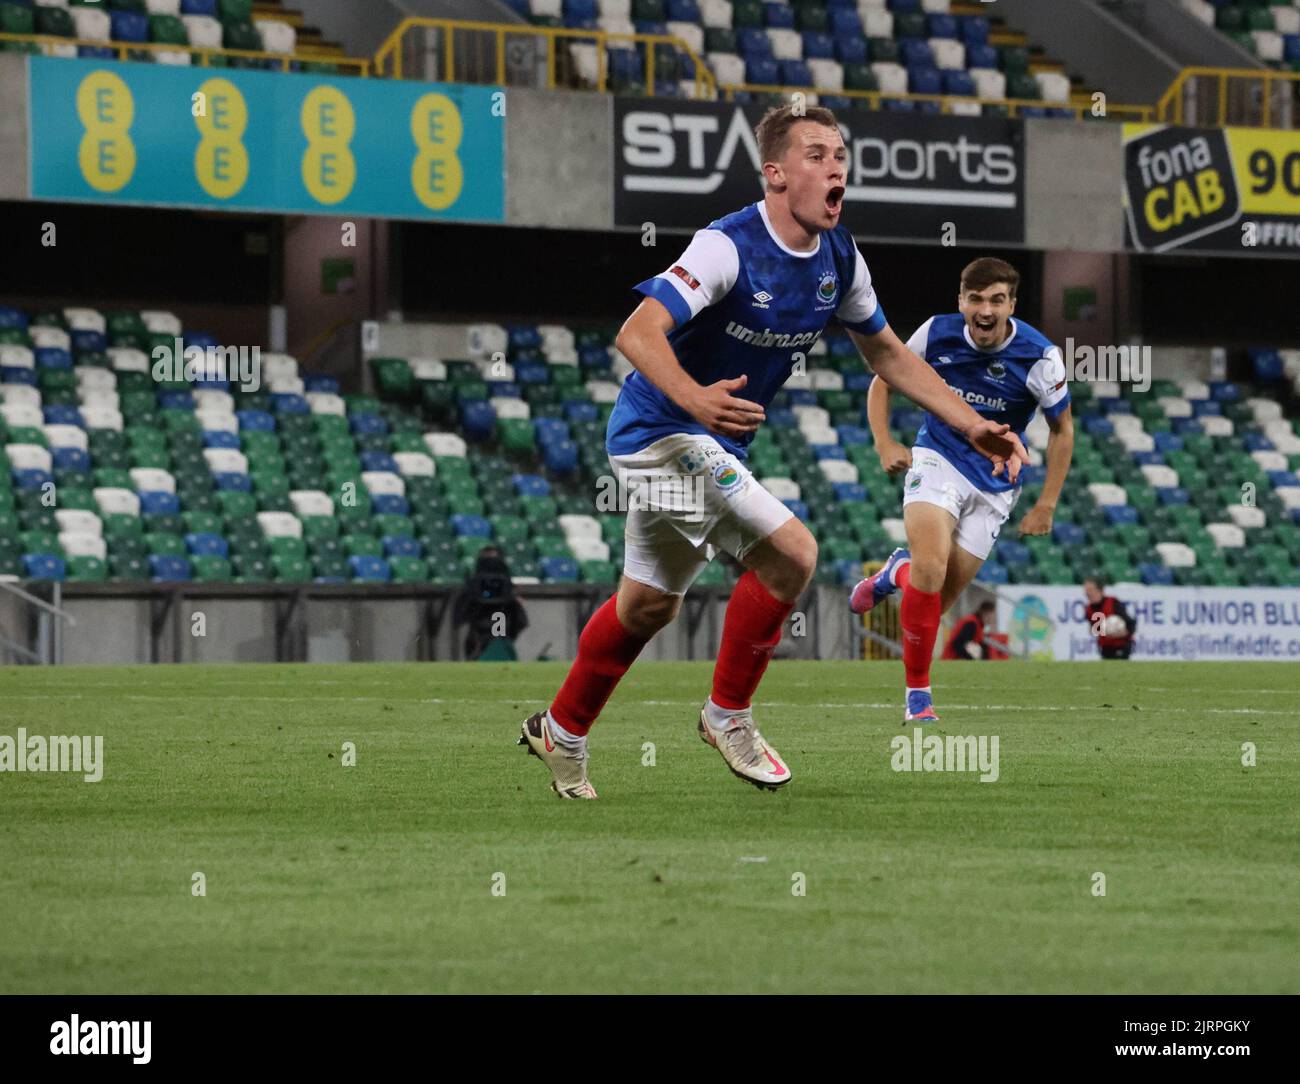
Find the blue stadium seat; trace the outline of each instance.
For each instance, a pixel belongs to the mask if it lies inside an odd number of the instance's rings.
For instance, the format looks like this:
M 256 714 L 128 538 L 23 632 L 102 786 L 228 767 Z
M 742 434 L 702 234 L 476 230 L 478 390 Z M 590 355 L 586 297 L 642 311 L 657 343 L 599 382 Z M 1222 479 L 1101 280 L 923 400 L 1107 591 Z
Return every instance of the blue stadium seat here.
M 769 28 L 778 29 L 793 29 L 795 25 L 795 17 L 793 8 L 789 4 L 769 2 L 763 5 L 765 25 Z
M 272 393 L 271 398 L 272 408 L 276 414 L 311 414 L 310 405 L 304 396 L 286 393 Z
M 392 455 L 386 452 L 371 452 L 361 452 L 359 458 L 363 472 L 379 472 L 400 473 L 396 462 Z
M 1031 552 L 1025 544 L 1011 539 L 1003 539 L 995 548 L 994 552 L 1000 562 L 1009 567 L 1028 563 L 1032 556 Z
M 408 536 L 394 535 L 385 535 L 382 540 L 386 558 L 399 557 L 413 557 L 418 558 L 423 555 L 423 548 L 417 540 Z
M 1240 439 L 1245 450 L 1249 452 L 1274 450 L 1274 443 L 1261 433 L 1248 432 L 1241 435 Z
M 86 472 L 92 470 L 92 461 L 88 452 L 78 448 L 65 448 L 54 448 L 52 455 L 54 468 L 58 471 L 77 471 Z
M 1175 433 L 1181 436 L 1201 434 L 1204 429 L 1196 418 L 1174 418 L 1171 423 Z
M 189 582 L 192 578 L 192 567 L 188 559 L 174 555 L 150 555 L 149 560 L 151 576 L 154 582 Z
M 789 429 L 796 428 L 798 423 L 797 417 L 791 409 L 787 408 L 768 409 L 766 424 L 773 429 Z
M 66 567 L 62 558 L 53 554 L 26 554 L 22 557 L 25 576 L 29 579 L 55 581 L 63 581 L 66 576 Z
M 998 53 L 995 47 L 986 44 L 967 42 L 966 51 L 966 60 L 968 69 L 999 69 Z
M 1083 545 L 1086 541 L 1087 535 L 1085 530 L 1077 524 L 1065 523 L 1059 523 L 1054 525 L 1052 532 L 1052 538 L 1058 545 L 1067 546 Z
M 347 562 L 352 573 L 354 582 L 388 582 L 391 578 L 391 571 L 387 562 L 381 558 L 370 556 L 350 556 Z
M 372 512 L 377 515 L 388 515 L 409 516 L 411 511 L 410 505 L 405 497 L 395 494 L 377 494 L 371 497 Z
M 862 562 L 850 559 L 839 559 L 833 563 L 838 583 L 844 586 L 850 586 L 857 583 L 863 576 Z
M 927 25 L 930 38 L 955 39 L 959 38 L 959 24 L 957 18 L 949 14 L 943 13 L 934 13 L 927 16 Z
M 202 436 L 204 448 L 210 448 L 238 450 L 241 446 L 241 442 L 238 433 L 231 432 L 226 430 L 204 430 Z
M 12 471 L 12 476 L 17 489 L 24 491 L 40 490 L 45 486 L 54 484 L 52 473 L 39 469 L 22 469 Z
M 701 20 L 700 10 L 696 0 L 667 0 L 666 9 L 668 21 L 684 22 L 699 24 Z
M 785 86 L 800 87 L 811 87 L 814 82 L 809 66 L 803 60 L 783 60 L 778 62 L 781 84 Z
M 538 444 L 543 446 L 552 443 L 569 440 L 571 435 L 568 425 L 564 420 L 553 418 L 538 418 L 533 421 L 534 433 Z
M 747 61 L 754 59 L 772 59 L 772 48 L 771 41 L 764 31 L 756 28 L 744 28 L 736 31 L 736 39 L 738 52 Z
M 487 381 L 488 393 L 490 397 L 513 398 L 522 398 L 522 392 L 519 384 L 508 381 Z
M 187 15 L 201 15 L 213 17 L 217 16 L 217 6 L 218 0 L 181 0 L 181 13 Z
M 311 373 L 303 376 L 304 388 L 306 393 L 337 394 L 341 392 L 341 385 L 337 378 L 327 374 L 319 373 Z
M 213 476 L 216 489 L 220 491 L 251 492 L 252 486 L 250 475 L 233 472 L 215 472 Z
M 1108 524 L 1113 526 L 1122 525 L 1134 525 L 1138 523 L 1140 518 L 1137 508 L 1127 505 L 1105 505 L 1100 508 Z
M 543 462 L 547 469 L 557 474 L 568 474 L 577 469 L 579 460 L 578 448 L 575 442 L 568 440 L 550 442 L 542 446 L 541 451 Z
M 1102 416 L 1096 415 L 1083 418 L 1083 429 L 1093 437 L 1114 435 L 1114 424 Z
M 856 63 L 865 63 L 867 58 L 866 41 L 861 37 L 834 38 L 835 57 L 843 64 Z
M 209 532 L 192 532 L 183 536 L 188 552 L 194 556 L 213 556 L 226 557 L 230 554 L 227 540 L 221 535 Z
M 788 389 L 788 405 L 793 408 L 799 406 L 818 406 L 816 392 L 811 389 L 803 388 Z
M 537 475 L 517 473 L 512 476 L 512 482 L 519 496 L 550 496 L 550 484 L 542 477 Z
M 960 29 L 961 37 L 968 47 L 975 45 L 987 45 L 990 31 L 990 24 L 988 19 L 982 16 L 966 16 L 961 21 Z
M 950 95 L 959 96 L 975 96 L 976 90 L 973 78 L 965 71 L 948 70 L 941 73 L 943 92 Z
M 769 86 L 777 84 L 779 77 L 779 69 L 776 61 L 766 57 L 748 57 L 745 62 L 745 75 L 746 81 L 752 84 L 762 86 Z
M 612 360 L 606 347 L 595 345 L 580 347 L 578 351 L 579 364 L 584 371 L 588 370 L 605 371 L 612 367 Z
M 1160 451 L 1153 451 L 1132 452 L 1132 459 L 1139 466 L 1164 465 L 1165 461 L 1163 456 Z
M 992 585 L 1006 585 L 1009 581 L 1009 574 L 1005 566 L 996 562 L 989 561 L 984 563 L 975 576 L 976 581 Z
M 107 338 L 104 333 L 90 329 L 74 329 L 69 333 L 73 352 L 79 356 L 85 353 L 100 353 L 106 350 L 108 345 Z
M 1283 361 L 1278 351 L 1273 349 L 1251 349 L 1249 353 L 1254 373 L 1254 379 L 1260 382 L 1274 382 L 1283 379 L 1284 375 Z
M 846 446 L 868 445 L 872 443 L 872 438 L 869 429 L 861 426 L 847 425 L 839 425 L 835 428 L 841 445 Z
M 1222 416 L 1222 406 L 1220 402 L 1212 400 L 1196 400 L 1192 401 L 1193 416 L 1198 418 L 1206 416 Z
M 1211 381 L 1209 385 L 1212 399 L 1218 403 L 1235 402 L 1241 398 L 1241 392 L 1238 385 L 1230 381 Z
M 70 425 L 84 428 L 84 422 L 78 408 L 66 405 L 53 405 L 43 407 L 43 417 L 46 425 Z
M 1174 584 L 1173 571 L 1165 566 L 1154 562 L 1144 562 L 1139 565 L 1139 575 L 1142 583 L 1146 585 L 1167 586 Z
M 492 528 L 490 522 L 482 516 L 465 514 L 457 514 L 450 517 L 450 522 L 454 532 L 460 537 L 479 537 L 488 538 L 492 537 Z
M 158 394 L 157 399 L 159 408 L 165 410 L 179 410 L 194 412 L 195 408 L 195 399 L 190 391 L 163 391 Z
M 1153 434 L 1153 439 L 1156 451 L 1162 453 L 1166 453 L 1183 450 L 1183 439 L 1177 434 L 1167 431 L 1159 431 Z
M 858 12 L 853 9 L 840 9 L 830 12 L 830 24 L 831 32 L 838 37 L 843 36 L 855 36 L 862 38 L 864 34 L 862 21 Z
M 37 386 L 39 382 L 36 372 L 32 369 L 16 366 L 0 366 L 0 383 L 11 384 L 20 384 L 28 386 Z
M 873 374 L 866 372 L 852 372 L 844 375 L 844 390 L 856 393 L 867 393 L 873 380 Z
M 27 330 L 29 322 L 28 317 L 25 311 L 12 306 L 0 305 L 0 329 L 10 329 Z
M 939 70 L 933 66 L 916 65 L 908 67 L 908 93 L 919 94 L 936 95 L 943 92 L 943 81 Z
M 36 369 L 59 370 L 73 369 L 73 359 L 70 352 L 61 348 L 49 347 L 44 347 L 33 350 Z
M 867 498 L 866 487 L 859 483 L 846 483 L 834 483 L 832 488 L 837 501 L 855 503 L 865 502 Z
M 817 59 L 835 59 L 835 39 L 828 34 L 820 32 L 806 32 L 802 34 L 804 60 Z M 820 104 L 826 105 L 823 100 Z
M 544 582 L 572 583 L 578 581 L 580 573 L 579 567 L 576 561 L 569 557 L 552 557 L 544 557 L 539 563 L 539 568 Z
M 595 404 L 584 400 L 569 400 L 564 402 L 562 407 L 566 420 L 571 423 L 582 423 L 599 421 L 599 412 Z
M 149 38 L 149 19 L 144 13 L 130 11 L 112 10 L 109 13 L 111 21 L 111 36 L 114 41 L 125 42 L 147 42 Z
M 373 414 L 361 414 L 353 413 L 348 416 L 349 428 L 353 434 L 362 435 L 386 435 L 389 431 L 389 425 L 381 416 Z
M 797 499 L 787 499 L 782 502 L 793 514 L 796 518 L 806 522 L 809 518 L 810 514 L 808 506 L 804 501 Z
M 241 432 L 258 431 L 268 431 L 272 432 L 276 430 L 276 422 L 274 417 L 271 413 L 261 410 L 243 410 L 235 412 Z
M 1272 486 L 1276 488 L 1300 486 L 1300 480 L 1295 472 L 1286 470 L 1267 471 L 1267 475 Z
M 550 374 L 548 365 L 543 362 L 523 362 L 514 364 L 516 382 L 521 385 L 530 384 L 546 384 L 550 382 Z
M 176 494 L 164 491 L 146 491 L 138 494 L 140 502 L 141 515 L 164 515 L 179 514 L 181 507 L 180 502 Z

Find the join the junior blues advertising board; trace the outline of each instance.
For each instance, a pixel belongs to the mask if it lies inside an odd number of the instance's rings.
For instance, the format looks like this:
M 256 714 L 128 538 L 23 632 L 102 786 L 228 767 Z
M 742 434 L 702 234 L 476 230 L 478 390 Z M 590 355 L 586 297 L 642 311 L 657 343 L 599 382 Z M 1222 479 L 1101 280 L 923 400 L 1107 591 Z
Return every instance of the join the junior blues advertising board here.
M 1300 590 L 1271 588 L 1188 588 L 1117 584 L 1107 590 L 1122 601 L 1137 624 L 1132 656 L 1133 660 L 1238 661 L 1300 662 Z M 1008 634 L 1011 656 L 1063 660 L 1083 660 L 1099 658 L 1081 587 L 1056 586 L 1008 586 L 999 589 L 998 628 Z
M 242 70 L 29 58 L 31 116 L 31 193 L 39 199 L 420 219 L 501 222 L 504 214 L 504 93 L 497 88 Z

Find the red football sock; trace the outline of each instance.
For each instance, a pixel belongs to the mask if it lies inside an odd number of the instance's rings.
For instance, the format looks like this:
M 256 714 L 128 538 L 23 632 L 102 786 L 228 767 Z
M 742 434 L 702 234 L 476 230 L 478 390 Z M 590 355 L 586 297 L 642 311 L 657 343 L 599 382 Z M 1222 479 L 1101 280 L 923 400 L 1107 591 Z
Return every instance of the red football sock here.
M 911 586 L 909 582 L 903 593 L 900 614 L 903 631 L 903 655 L 907 688 L 927 688 L 930 684 L 930 668 L 941 617 L 941 592 L 924 592 Z
M 551 716 L 560 727 L 576 735 L 585 735 L 604 707 L 617 684 L 648 642 L 630 634 L 618 618 L 616 606 L 617 596 L 612 596 L 593 614 L 580 635 L 577 656 L 550 709 Z
M 780 638 L 783 624 L 793 610 L 794 604 L 780 601 L 769 592 L 752 571 L 746 571 L 738 581 L 726 609 L 722 638 L 715 666 L 712 697 L 715 704 L 727 710 L 740 710 L 748 707 Z
M 896 569 L 894 576 L 894 582 L 897 589 L 905 591 L 910 583 L 910 574 L 911 562 L 909 560 Z

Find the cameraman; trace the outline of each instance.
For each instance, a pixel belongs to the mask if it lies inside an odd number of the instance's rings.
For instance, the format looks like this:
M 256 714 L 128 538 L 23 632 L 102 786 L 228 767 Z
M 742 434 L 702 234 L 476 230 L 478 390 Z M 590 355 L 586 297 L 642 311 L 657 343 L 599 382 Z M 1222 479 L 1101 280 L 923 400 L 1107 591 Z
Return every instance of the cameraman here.
M 1129 614 L 1121 600 L 1105 593 L 1105 584 L 1096 578 L 1088 578 L 1083 585 L 1088 607 L 1088 619 L 1103 659 L 1130 659 L 1137 622 Z
M 457 597 L 453 613 L 453 624 L 467 626 L 464 648 L 466 660 L 511 661 L 515 659 L 514 641 L 527 626 L 526 612 L 516 596 L 509 568 L 499 547 L 488 545 L 479 552 L 475 568 Z

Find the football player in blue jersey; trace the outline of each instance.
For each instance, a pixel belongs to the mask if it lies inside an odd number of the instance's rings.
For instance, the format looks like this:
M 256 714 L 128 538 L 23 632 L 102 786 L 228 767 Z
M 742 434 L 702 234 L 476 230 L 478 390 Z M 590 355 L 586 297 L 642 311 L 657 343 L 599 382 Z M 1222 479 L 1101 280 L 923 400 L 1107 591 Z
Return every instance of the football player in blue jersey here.
M 551 707 L 524 720 L 520 742 L 550 767 L 554 791 L 564 798 L 591 799 L 597 796 L 587 774 L 586 734 L 624 674 L 651 638 L 674 618 L 691 583 L 720 550 L 731 554 L 746 568 L 728 602 L 711 693 L 699 713 L 698 732 L 737 776 L 760 787 L 777 788 L 790 780 L 790 769 L 754 726 L 751 701 L 788 617 L 816 571 L 817 543 L 809 531 L 745 467 L 746 450 L 773 397 L 835 317 L 844 324 L 864 357 L 894 386 L 932 411 L 951 435 L 991 461 L 990 470 L 1015 478 L 1027 453 L 1007 424 L 983 418 L 898 339 L 886 322 L 862 256 L 839 221 L 847 184 L 847 152 L 833 113 L 821 107 L 796 112 L 789 106 L 769 110 L 755 131 L 766 187 L 764 199 L 702 229 L 670 268 L 635 287 L 643 299 L 618 334 L 617 347 L 633 365 L 608 422 L 607 449 L 623 490 L 629 492 L 624 572 L 617 593 L 595 612 L 579 637 L 578 656 Z
M 881 372 L 873 382 L 868 395 L 868 418 L 883 470 L 895 476 L 905 473 L 903 501 L 908 548 L 895 550 L 880 571 L 854 588 L 849 603 L 855 613 L 864 613 L 901 588 L 901 618 L 906 679 L 905 722 L 936 720 L 930 683 L 930 666 L 941 617 L 978 573 L 1020 495 L 1015 480 L 993 470 L 943 418 L 928 412 L 911 451 L 894 440 L 889 430 L 889 375 Z M 1067 377 L 1060 350 L 1029 324 L 1013 319 L 1020 275 L 1002 259 L 982 258 L 968 265 L 960 276 L 959 312 L 932 317 L 917 330 L 907 345 L 985 418 L 1008 425 L 1020 436 L 1040 407 L 1050 429 L 1042 494 L 1019 524 L 1021 536 L 1044 535 L 1051 532 L 1054 510 L 1070 467 L 1074 438 Z

